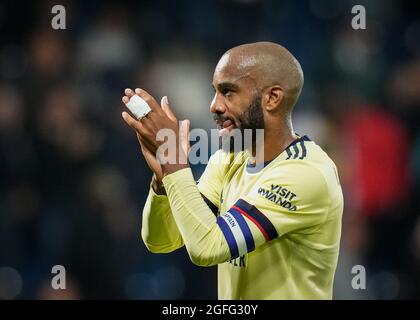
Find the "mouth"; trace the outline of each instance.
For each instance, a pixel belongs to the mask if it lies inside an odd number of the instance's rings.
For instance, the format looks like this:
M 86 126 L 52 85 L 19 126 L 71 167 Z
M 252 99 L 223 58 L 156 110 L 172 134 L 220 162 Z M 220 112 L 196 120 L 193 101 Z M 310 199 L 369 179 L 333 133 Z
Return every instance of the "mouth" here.
M 227 135 L 236 127 L 233 121 L 229 119 L 225 120 L 217 120 L 216 122 L 219 128 L 219 136 L 222 136 Z

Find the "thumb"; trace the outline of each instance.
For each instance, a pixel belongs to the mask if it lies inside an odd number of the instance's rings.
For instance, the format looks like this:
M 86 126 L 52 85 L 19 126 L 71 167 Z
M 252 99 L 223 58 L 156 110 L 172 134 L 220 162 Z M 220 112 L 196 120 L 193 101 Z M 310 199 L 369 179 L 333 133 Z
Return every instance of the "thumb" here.
M 167 96 L 164 96 L 161 100 L 161 106 L 164 112 L 172 121 L 176 121 L 177 120 L 169 105 L 168 99 Z

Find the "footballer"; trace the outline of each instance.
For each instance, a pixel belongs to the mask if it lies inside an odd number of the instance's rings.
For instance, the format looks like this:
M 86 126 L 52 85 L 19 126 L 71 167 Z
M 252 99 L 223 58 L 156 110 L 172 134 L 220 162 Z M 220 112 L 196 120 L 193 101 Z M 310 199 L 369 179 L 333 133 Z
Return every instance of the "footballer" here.
M 147 91 L 126 89 L 123 101 L 126 105 L 135 94 L 146 101 L 150 109 L 146 116 L 135 118 L 126 112 L 122 115 L 125 122 L 135 130 L 143 154 L 153 173 L 149 195 L 143 210 L 141 236 L 150 252 L 168 253 L 185 246 L 193 263 L 202 266 L 218 265 L 218 299 L 332 299 L 333 283 L 339 251 L 343 205 L 343 196 L 335 164 L 321 148 L 307 136 L 295 134 L 292 124 L 292 112 L 301 92 L 304 81 L 301 65 L 286 48 L 268 41 L 236 46 L 222 56 L 215 69 L 212 83 L 215 93 L 210 108 L 222 136 L 234 130 L 238 131 L 263 129 L 262 152 L 258 153 L 259 144 L 255 143 L 238 151 L 220 149 L 211 156 L 204 172 L 197 183 L 187 162 L 165 163 L 158 160 L 163 157 L 159 147 L 164 143 L 155 138 L 160 129 L 172 129 L 177 137 L 176 155 L 187 157 L 189 121 L 185 119 L 180 126 L 170 107 L 166 96 L 159 105 Z

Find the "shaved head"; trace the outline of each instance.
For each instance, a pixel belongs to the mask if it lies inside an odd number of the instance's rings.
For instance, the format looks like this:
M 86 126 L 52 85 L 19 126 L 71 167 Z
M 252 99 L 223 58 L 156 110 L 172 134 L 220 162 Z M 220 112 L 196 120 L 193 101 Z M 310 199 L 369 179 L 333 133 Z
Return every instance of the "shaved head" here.
M 215 93 L 210 106 L 215 121 L 219 127 L 219 135 L 227 136 L 239 131 L 244 138 L 246 132 L 250 132 L 253 139 L 250 146 L 243 146 L 243 150 L 249 151 L 252 156 L 259 159 L 255 163 L 273 159 L 293 141 L 297 138 L 292 126 L 292 112 L 301 92 L 304 81 L 302 69 L 296 58 L 283 46 L 269 42 L 258 42 L 234 47 L 223 54 L 216 67 L 213 76 L 212 85 Z M 257 140 L 257 131 L 263 129 L 263 144 L 260 135 Z M 236 145 L 230 141 L 230 146 Z M 262 149 L 263 155 L 259 154 Z M 231 140 L 235 137 L 230 136 Z
M 303 86 L 304 80 L 302 68 L 297 60 L 287 49 L 280 45 L 269 42 L 255 42 L 257 43 L 246 44 L 235 47 L 227 51 L 218 62 L 215 72 L 229 73 L 236 80 L 248 77 L 254 81 L 257 91 L 267 87 L 277 85 L 281 87 L 284 93 L 284 97 L 281 103 L 281 108 L 285 113 L 290 113 L 297 101 Z

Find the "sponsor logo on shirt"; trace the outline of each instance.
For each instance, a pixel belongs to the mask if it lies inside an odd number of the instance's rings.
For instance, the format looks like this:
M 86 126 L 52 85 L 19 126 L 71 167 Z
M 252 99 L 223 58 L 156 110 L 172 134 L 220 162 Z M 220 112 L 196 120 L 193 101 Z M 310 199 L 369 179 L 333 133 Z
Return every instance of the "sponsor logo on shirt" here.
M 273 183 L 269 189 L 262 187 L 258 188 L 258 194 L 262 196 L 276 204 L 281 206 L 290 211 L 296 211 L 296 206 L 292 204 L 292 201 L 297 198 L 297 195 L 286 188 L 280 185 L 273 185 Z

